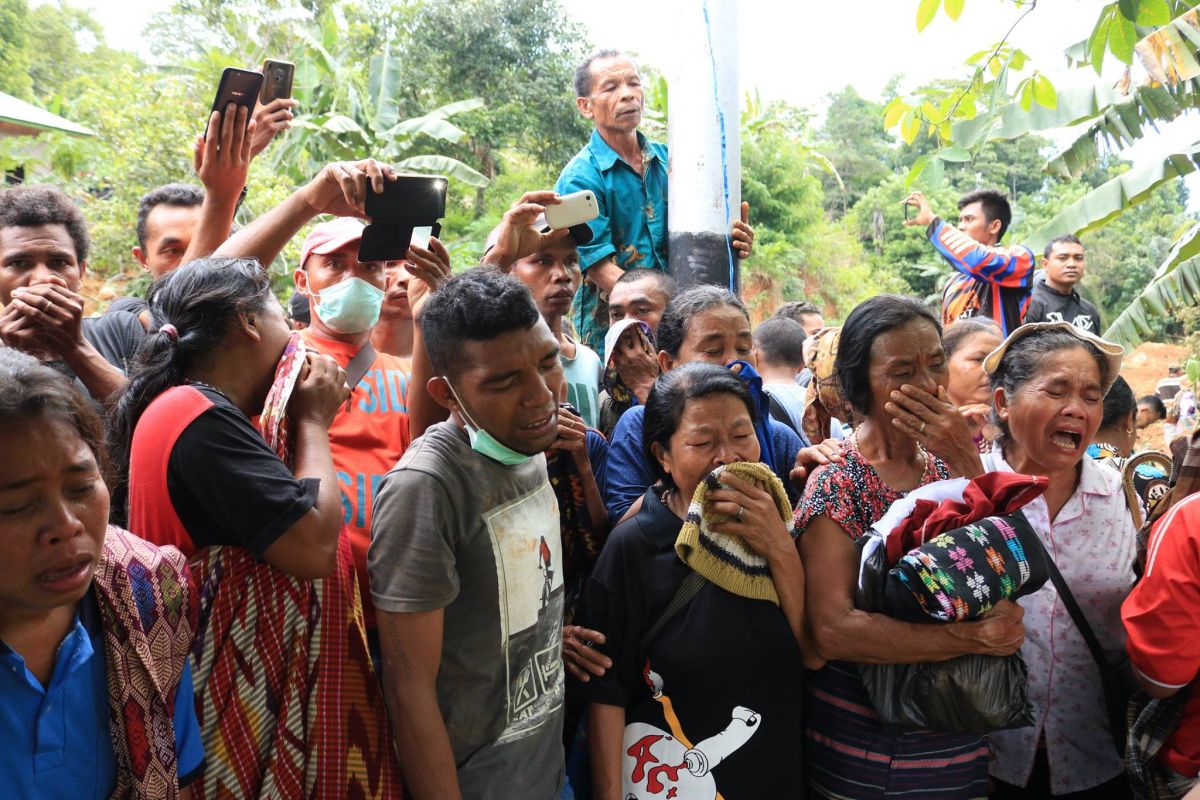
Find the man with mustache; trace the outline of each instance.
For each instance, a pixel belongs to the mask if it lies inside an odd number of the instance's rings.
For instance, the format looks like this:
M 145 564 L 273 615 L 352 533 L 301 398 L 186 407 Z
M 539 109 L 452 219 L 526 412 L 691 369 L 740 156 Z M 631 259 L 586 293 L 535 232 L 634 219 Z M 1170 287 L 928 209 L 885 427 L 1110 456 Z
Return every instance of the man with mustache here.
M 1095 305 L 1080 296 L 1076 288 L 1085 273 L 1085 256 L 1083 244 L 1075 235 L 1067 234 L 1054 239 L 1047 245 L 1040 265 L 1043 271 L 1036 277 L 1029 306 L 1024 319 L 1025 323 L 1065 321 L 1083 330 L 1099 335 L 1102 331 L 1101 315 Z
M 642 267 L 666 271 L 668 267 L 667 195 L 668 191 L 668 152 L 665 144 L 652 142 L 637 130 L 645 104 L 640 69 L 629 57 L 615 50 L 601 50 L 586 58 L 573 75 L 579 113 L 596 125 L 589 141 L 562 171 L 555 188 L 561 195 L 589 189 L 596 196 L 601 214 L 588 223 L 593 239 L 578 250 L 584 280 L 577 293 L 572 319 L 583 343 L 594 349 L 602 349 L 608 325 L 607 301 L 615 283 L 625 270 Z M 732 248 L 740 259 L 750 256 L 754 235 L 748 223 L 748 203 L 742 203 L 740 219 L 732 223 Z

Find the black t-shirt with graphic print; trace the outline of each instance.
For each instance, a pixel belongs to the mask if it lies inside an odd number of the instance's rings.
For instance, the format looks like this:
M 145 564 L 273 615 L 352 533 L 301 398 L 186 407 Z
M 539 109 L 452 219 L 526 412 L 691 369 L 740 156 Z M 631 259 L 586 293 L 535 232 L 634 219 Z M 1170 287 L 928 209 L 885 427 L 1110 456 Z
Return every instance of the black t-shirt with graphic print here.
M 1035 282 L 1030 303 L 1023 321 L 1027 323 L 1044 322 L 1067 322 L 1082 330 L 1090 332 L 1098 336 L 1103 334 L 1101 315 L 1095 305 L 1080 296 L 1078 292 L 1073 290 L 1070 294 L 1062 294 L 1050 287 L 1043 279 Z
M 640 513 L 613 529 L 585 589 L 581 624 L 605 633 L 606 644 L 599 648 L 615 662 L 612 670 L 577 687 L 588 701 L 626 708 L 625 740 L 622 749 L 622 777 L 626 790 L 643 797 L 712 798 L 718 790 L 726 800 L 803 797 L 802 691 L 803 671 L 800 651 L 782 610 L 773 603 L 740 597 L 708 582 L 643 650 L 642 639 L 662 614 L 689 571 L 675 553 L 674 544 L 683 522 L 662 503 L 652 487 L 645 495 Z

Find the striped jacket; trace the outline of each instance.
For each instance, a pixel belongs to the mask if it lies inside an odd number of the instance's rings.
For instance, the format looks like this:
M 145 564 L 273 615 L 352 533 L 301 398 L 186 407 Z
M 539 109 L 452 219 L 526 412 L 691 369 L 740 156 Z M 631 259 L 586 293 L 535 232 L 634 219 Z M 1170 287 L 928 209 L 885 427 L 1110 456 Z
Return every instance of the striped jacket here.
M 931 244 L 956 270 L 944 288 L 942 310 L 943 325 L 948 325 L 958 319 L 976 316 L 987 316 L 995 321 L 1005 336 L 1021 324 L 1030 301 L 1036 258 L 1032 250 L 1026 246 L 1000 247 L 983 245 L 935 216 L 927 231 Z

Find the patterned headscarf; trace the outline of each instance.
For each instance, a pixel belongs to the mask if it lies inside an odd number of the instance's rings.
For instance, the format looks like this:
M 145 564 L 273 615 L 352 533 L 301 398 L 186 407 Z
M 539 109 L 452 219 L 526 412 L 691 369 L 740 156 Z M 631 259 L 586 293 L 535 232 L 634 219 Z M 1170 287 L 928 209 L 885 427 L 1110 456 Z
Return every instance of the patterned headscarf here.
M 802 427 L 810 442 L 819 443 L 829 437 L 831 420 L 835 417 L 843 420 L 848 419 L 847 405 L 842 397 L 835 369 L 837 350 L 840 337 L 840 326 L 826 329 L 819 334 L 809 367 L 813 376 L 806 390 Z
M 615 365 L 615 357 L 620 339 L 627 329 L 633 329 L 643 350 L 653 358 L 656 354 L 653 334 L 648 324 L 637 319 L 625 319 L 610 328 L 605 338 L 605 369 L 603 377 L 603 387 L 616 403 L 624 405 L 633 404 L 633 393 L 622 381 Z

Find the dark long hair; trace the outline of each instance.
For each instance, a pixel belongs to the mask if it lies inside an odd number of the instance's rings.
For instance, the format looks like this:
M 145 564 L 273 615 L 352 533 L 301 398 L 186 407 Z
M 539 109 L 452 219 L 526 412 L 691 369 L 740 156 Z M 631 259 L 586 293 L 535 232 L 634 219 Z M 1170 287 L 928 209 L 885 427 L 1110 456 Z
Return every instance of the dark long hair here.
M 59 419 L 74 428 L 93 454 L 102 473 L 107 478 L 108 464 L 104 441 L 103 424 L 95 408 L 64 375 L 25 354 L 13 349 L 0 347 L 0 424 L 20 418 L 43 416 Z
M 183 382 L 186 373 L 196 362 L 221 347 L 231 323 L 237 316 L 261 310 L 272 299 L 269 276 L 254 259 L 212 257 L 192 261 L 165 275 L 152 286 L 146 298 L 152 318 L 151 332 L 139 349 L 128 374 L 129 383 L 119 396 L 109 421 L 109 447 L 114 467 L 114 513 L 124 514 L 132 437 L 138 421 L 147 407 L 159 394 Z M 172 325 L 177 333 L 170 334 L 161 330 L 164 325 Z
M 887 331 L 901 327 L 915 320 L 924 320 L 932 325 L 940 337 L 942 332 L 940 322 L 927 306 L 917 299 L 900 295 L 885 294 L 875 296 L 861 303 L 852 310 L 842 326 L 835 363 L 835 370 L 843 398 L 860 414 L 866 415 L 870 401 L 869 373 L 871 348 L 875 339 Z

